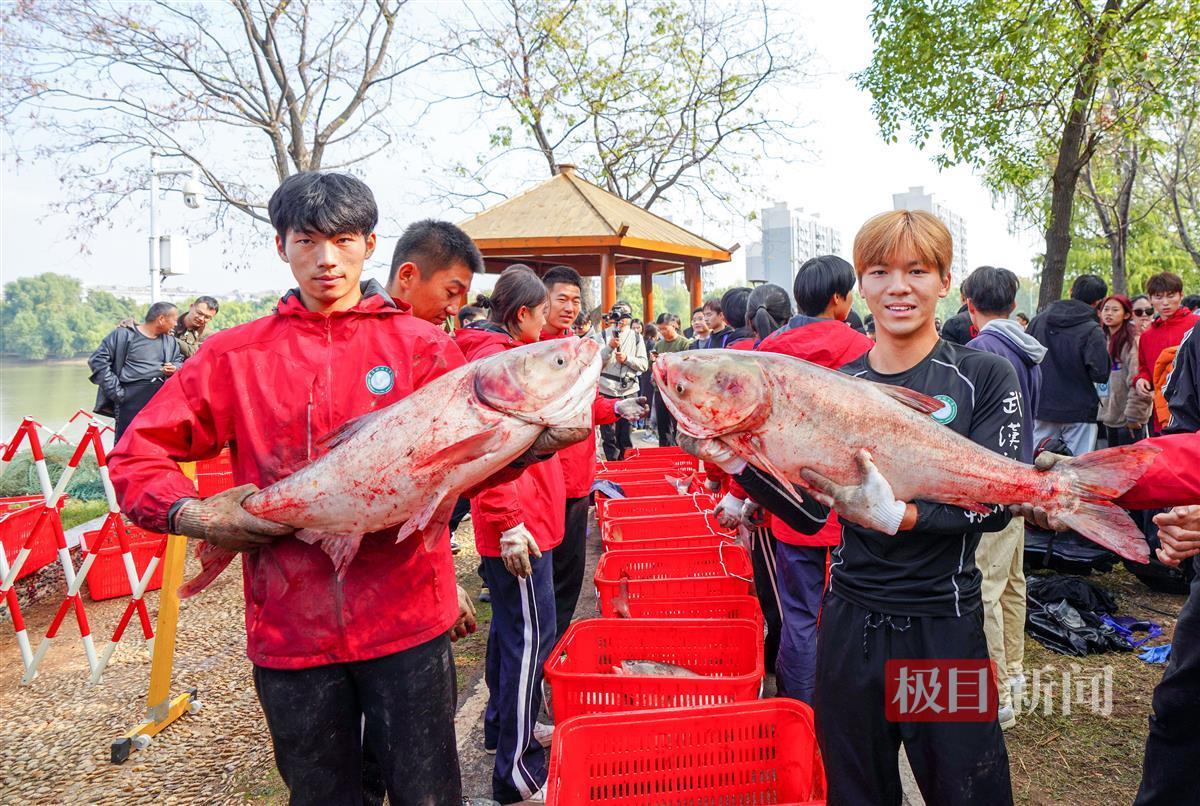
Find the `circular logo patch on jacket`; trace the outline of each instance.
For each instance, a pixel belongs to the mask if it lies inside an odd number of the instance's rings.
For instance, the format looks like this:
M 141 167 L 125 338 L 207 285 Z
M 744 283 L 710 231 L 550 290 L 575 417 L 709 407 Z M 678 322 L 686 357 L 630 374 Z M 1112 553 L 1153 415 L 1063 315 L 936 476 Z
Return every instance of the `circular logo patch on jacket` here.
M 367 373 L 365 379 L 368 390 L 374 394 L 379 395 L 384 394 L 392 390 L 394 386 L 394 371 L 390 367 L 381 365 L 373 368 Z
M 953 398 L 946 395 L 934 395 L 935 399 L 944 403 L 943 407 L 931 413 L 931 417 L 940 424 L 947 424 L 953 421 L 957 414 L 957 405 Z

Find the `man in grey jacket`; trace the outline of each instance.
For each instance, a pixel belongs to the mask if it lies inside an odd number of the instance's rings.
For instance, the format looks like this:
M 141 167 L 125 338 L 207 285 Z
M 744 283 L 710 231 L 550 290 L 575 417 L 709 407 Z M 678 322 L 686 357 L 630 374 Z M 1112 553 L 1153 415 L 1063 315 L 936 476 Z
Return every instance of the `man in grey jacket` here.
M 173 303 L 159 302 L 149 306 L 144 322 L 131 327 L 119 326 L 107 335 L 89 359 L 90 380 L 100 387 L 95 411 L 115 417 L 115 437 L 118 441 L 135 416 L 161 387 L 164 381 L 178 369 L 184 358 L 173 332 L 178 320 L 178 309 Z
M 616 303 L 608 317 L 616 324 L 605 329 L 601 335 L 603 365 L 598 386 L 601 395 L 608 398 L 619 399 L 637 398 L 639 392 L 638 375 L 648 369 L 649 363 L 643 337 L 631 328 L 632 318 L 631 309 L 623 303 Z M 600 426 L 601 438 L 606 459 L 610 461 L 622 459 L 625 450 L 632 447 L 630 422 L 622 416 L 616 423 Z

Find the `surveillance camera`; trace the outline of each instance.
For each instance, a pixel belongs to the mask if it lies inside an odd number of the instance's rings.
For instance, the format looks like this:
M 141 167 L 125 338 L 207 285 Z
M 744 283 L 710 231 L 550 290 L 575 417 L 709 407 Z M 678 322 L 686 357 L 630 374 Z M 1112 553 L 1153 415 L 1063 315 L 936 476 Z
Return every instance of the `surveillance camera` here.
M 198 209 L 202 206 L 204 190 L 203 185 L 198 181 L 194 179 L 190 179 L 184 183 L 182 190 L 184 202 L 187 207 L 193 209 Z

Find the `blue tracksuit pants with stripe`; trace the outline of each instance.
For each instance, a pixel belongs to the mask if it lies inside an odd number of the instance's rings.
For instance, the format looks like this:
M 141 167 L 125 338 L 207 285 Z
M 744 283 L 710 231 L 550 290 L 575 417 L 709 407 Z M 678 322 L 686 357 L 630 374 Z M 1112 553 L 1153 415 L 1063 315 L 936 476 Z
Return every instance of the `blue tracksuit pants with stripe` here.
M 485 714 L 485 744 L 497 747 L 493 775 L 493 798 L 502 803 L 520 802 L 545 786 L 548 774 L 547 753 L 533 737 L 533 728 L 542 705 L 543 667 L 554 645 L 556 630 L 552 551 L 545 551 L 540 559 L 531 559 L 533 575 L 523 580 L 510 573 L 499 558 L 481 557 L 481 573 L 490 590 L 492 611 L 486 654 L 485 677 L 489 692 L 489 700 Z

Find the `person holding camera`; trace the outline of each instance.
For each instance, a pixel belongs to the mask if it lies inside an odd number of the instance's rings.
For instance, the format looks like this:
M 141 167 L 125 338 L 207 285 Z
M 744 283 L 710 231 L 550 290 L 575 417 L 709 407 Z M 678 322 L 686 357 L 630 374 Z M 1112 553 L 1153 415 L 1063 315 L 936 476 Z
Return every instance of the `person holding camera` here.
M 615 399 L 637 398 L 639 391 L 638 375 L 648 369 L 649 363 L 644 341 L 642 335 L 633 330 L 631 309 L 623 303 L 616 303 L 608 317 L 611 324 L 603 330 L 601 355 L 604 363 L 599 381 L 599 391 L 602 396 Z M 623 417 L 615 423 L 600 426 L 602 444 L 606 459 L 610 461 L 622 459 L 625 450 L 632 447 L 630 421 Z

